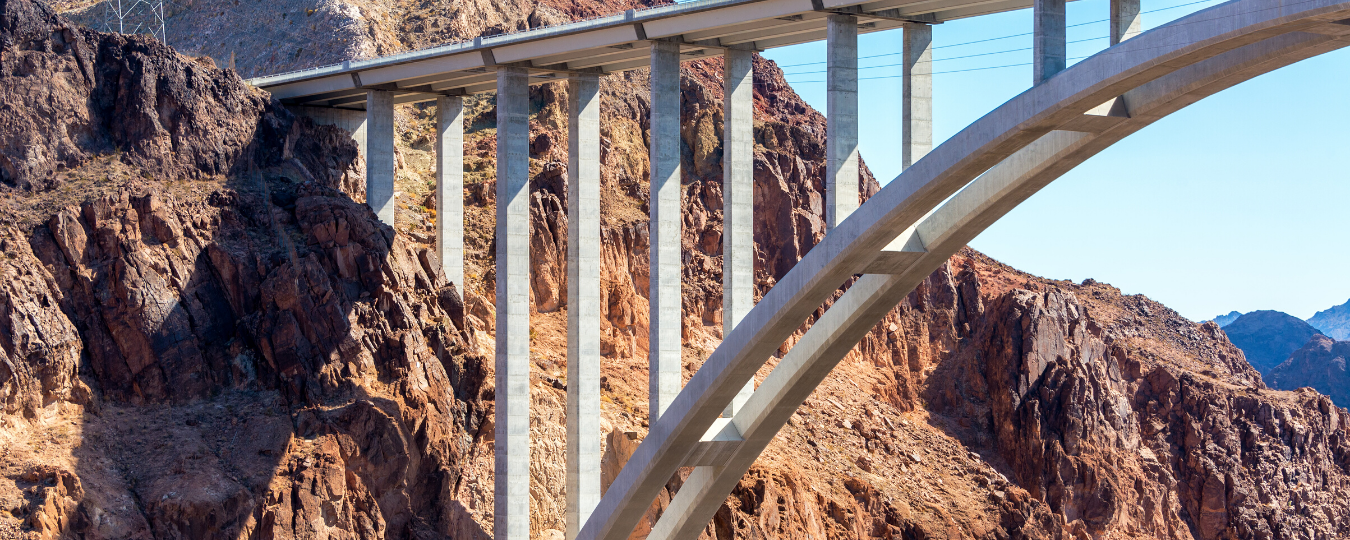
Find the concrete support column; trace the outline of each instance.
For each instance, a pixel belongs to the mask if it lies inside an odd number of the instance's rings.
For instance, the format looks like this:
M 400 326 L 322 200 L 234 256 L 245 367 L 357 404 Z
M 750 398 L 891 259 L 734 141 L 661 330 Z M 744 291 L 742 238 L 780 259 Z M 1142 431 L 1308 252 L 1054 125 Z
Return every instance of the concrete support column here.
M 1033 33 L 1033 85 L 1043 82 L 1067 67 L 1066 22 L 1065 0 L 1034 0 L 1033 9 L 1034 26 Z
M 455 285 L 462 296 L 466 290 L 464 278 L 463 139 L 463 98 L 458 96 L 444 96 L 437 98 L 436 212 L 436 252 L 446 279 Z
M 600 162 L 599 77 L 594 74 L 575 74 L 569 77 L 569 116 L 567 266 L 568 306 L 566 418 L 567 424 L 566 488 L 566 539 L 574 539 L 600 500 L 601 457 L 600 394 Z
M 753 122 L 753 51 L 729 49 L 724 54 L 724 84 L 723 185 L 723 209 L 724 223 L 722 239 L 723 271 L 723 298 L 722 313 L 723 337 L 727 336 L 753 306 L 754 255 L 753 228 L 753 153 L 754 149 Z M 732 417 L 754 392 L 754 381 L 750 380 L 723 412 L 725 417 Z
M 1142 22 L 1140 0 L 1110 0 L 1110 23 L 1111 27 L 1110 44 L 1115 45 L 1142 32 Z
M 680 115 L 681 109 L 679 45 L 673 42 L 655 41 L 651 43 L 650 226 L 649 230 L 650 258 L 650 310 L 649 365 L 650 423 L 654 424 L 680 391 L 682 384 L 681 362 L 682 318 L 681 271 L 681 160 Z
M 902 169 L 907 168 L 928 153 L 933 147 L 932 123 L 933 119 L 932 104 L 933 95 L 932 86 L 933 63 L 932 58 L 932 25 L 908 23 L 903 26 L 903 61 L 902 72 L 903 84 L 902 107 Z
M 857 18 L 849 15 L 830 14 L 827 25 L 827 114 L 826 228 L 831 229 L 839 224 L 859 206 L 858 123 Z
M 353 140 L 357 143 L 360 155 L 364 158 L 367 154 L 366 147 L 366 122 L 367 116 L 365 111 L 324 107 L 311 107 L 295 105 L 288 105 L 286 109 L 294 114 L 310 118 L 316 125 L 329 125 L 339 127 L 350 133 Z
M 497 156 L 496 275 L 495 428 L 494 538 L 498 540 L 528 540 L 530 520 L 529 428 L 530 262 L 529 172 L 528 73 L 524 68 L 499 68 L 497 72 Z
M 383 223 L 392 227 L 395 223 L 394 192 L 395 161 L 394 146 L 393 91 L 371 90 L 367 92 L 366 119 L 366 195 L 367 203 Z

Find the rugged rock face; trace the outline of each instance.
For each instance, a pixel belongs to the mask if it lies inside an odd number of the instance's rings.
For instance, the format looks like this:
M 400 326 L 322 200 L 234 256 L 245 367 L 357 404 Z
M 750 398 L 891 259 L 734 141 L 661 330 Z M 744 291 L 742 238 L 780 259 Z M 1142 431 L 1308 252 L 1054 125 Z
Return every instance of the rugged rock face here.
M 0 128 L 4 134 L 0 149 L 0 181 L 27 191 L 53 189 L 57 171 L 78 166 L 94 156 L 119 153 L 121 161 L 157 179 L 176 180 L 237 173 L 235 166 L 251 160 L 250 148 L 279 148 L 287 129 L 274 116 L 263 116 L 266 98 L 245 86 L 236 74 L 213 69 L 208 65 L 184 60 L 167 47 L 144 36 L 103 35 L 56 18 L 53 12 L 41 2 L 4 2 L 0 15 L 6 58 L 0 65 L 0 75 L 5 81 L 0 101 L 24 106 L 6 107 L 0 114 Z
M 1334 340 L 1324 335 L 1315 335 L 1301 348 L 1293 353 L 1288 360 L 1271 370 L 1267 378 L 1272 387 L 1289 390 L 1310 387 L 1324 393 L 1339 405 L 1350 405 L 1350 375 L 1347 371 L 1346 361 L 1350 356 L 1350 342 Z
M 512 0 L 285 0 L 262 2 L 236 2 L 232 0 L 191 0 L 166 4 L 166 42 L 184 53 L 204 57 L 223 68 L 232 68 L 247 78 L 402 52 L 462 41 L 476 36 L 508 33 L 669 3 L 661 0 L 547 0 L 536 2 Z M 103 29 L 106 2 L 94 0 L 58 0 L 54 3 L 75 22 L 96 29 Z M 153 22 L 149 16 L 136 14 L 127 27 Z
M 0 287 L 0 535 L 33 538 L 485 538 L 492 521 L 492 307 L 493 149 L 491 97 L 470 100 L 467 141 L 468 283 L 447 285 L 425 245 L 432 204 L 412 181 L 425 172 L 421 116 L 402 119 L 399 230 L 383 227 L 362 204 L 354 146 L 339 133 L 294 119 L 261 95 L 252 106 L 212 112 L 222 128 L 175 133 L 171 124 L 147 122 L 143 136 L 162 140 L 253 133 L 222 160 L 155 162 L 157 146 L 129 138 L 121 154 L 75 145 L 85 153 L 0 189 L 0 271 L 8 277 Z M 1195 325 L 1156 303 L 1090 281 L 1080 285 L 1034 278 L 967 250 L 933 274 L 882 322 L 806 402 L 708 525 L 706 538 L 1328 538 L 1350 534 L 1350 446 L 1344 430 L 1350 416 L 1319 394 L 1271 391 L 1214 324 Z M 646 78 L 638 72 L 604 78 L 602 108 L 605 209 L 603 425 L 610 475 L 643 437 L 646 401 Z M 562 530 L 565 340 L 565 88 L 548 84 L 533 89 L 532 150 L 532 533 L 547 538 Z M 762 293 L 822 237 L 823 118 L 792 94 L 771 62 L 756 61 L 756 273 Z M 720 64 L 709 60 L 685 65 L 683 91 L 686 373 L 692 373 L 720 339 Z M 100 69 L 129 74 L 118 86 L 165 87 L 117 62 L 200 72 L 185 88 L 251 97 L 235 77 L 146 45 L 133 54 L 97 56 Z M 46 40 L 66 23 L 26 0 L 7 0 L 5 24 Z M 71 66 L 73 55 L 45 42 L 8 39 L 3 56 Z M 147 91 L 127 94 L 116 114 L 174 116 L 186 101 L 155 108 Z M 676 477 L 636 531 L 640 538 L 681 485 Z M 0 92 L 31 84 L 6 73 Z M 876 182 L 862 175 L 863 197 L 875 192 Z M 82 32 L 89 43 L 114 39 Z
M 1336 340 L 1350 340 L 1350 300 L 1346 303 L 1318 312 L 1308 319 L 1309 324 L 1324 334 Z
M 1286 360 L 1292 352 L 1298 349 L 1320 332 L 1305 322 L 1282 312 L 1263 310 L 1245 314 L 1222 328 L 1229 338 L 1245 353 L 1247 361 L 1260 372 L 1266 373 Z

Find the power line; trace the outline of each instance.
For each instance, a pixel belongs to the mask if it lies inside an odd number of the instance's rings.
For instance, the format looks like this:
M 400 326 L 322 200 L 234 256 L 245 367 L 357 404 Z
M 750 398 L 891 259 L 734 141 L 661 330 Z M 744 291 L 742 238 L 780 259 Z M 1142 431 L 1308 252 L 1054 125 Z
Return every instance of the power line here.
M 1028 51 L 1034 49 L 1031 47 L 1012 49 L 945 58 L 931 60 L 918 63 L 931 63 L 950 60 L 964 59 L 1016 52 Z M 1067 44 L 1073 44 L 1100 40 L 1109 38 L 1109 36 L 1101 36 L 1065 42 Z M 904 63 L 896 63 L 873 66 L 862 67 L 856 68 L 860 70 L 901 66 Z M 823 71 L 788 73 L 783 74 L 787 76 L 806 74 L 810 74 L 827 73 Z
M 938 46 L 934 46 L 933 49 L 938 49 L 962 46 L 1033 35 L 1033 32 L 1022 33 Z M 1152 10 L 1142 11 L 1141 14 L 1155 13 L 1199 4 L 1214 2 L 1220 0 L 1199 0 L 1195 1 Z M 1078 27 L 1110 21 L 1109 18 L 1067 25 L 1066 28 Z M 866 59 L 904 54 L 900 51 L 859 57 L 859 59 Z M 784 68 L 824 64 L 826 61 L 821 61 L 778 66 Z
M 1259 12 L 1280 9 L 1288 9 L 1298 5 L 1310 3 L 1315 0 L 1305 0 L 1282 6 L 1266 8 L 1229 15 L 1222 15 L 1217 18 L 1201 19 L 1191 21 L 1168 23 L 1174 27 L 1203 23 L 1224 18 L 1232 18 Z M 932 74 L 958 73 L 963 72 L 988 70 L 1032 65 L 1032 63 L 1013 64 L 957 70 L 951 70 L 943 72 L 935 72 Z M 1129 52 L 1138 52 L 1160 48 L 1175 47 L 1175 44 L 1161 44 L 1141 49 L 1137 49 Z M 860 78 L 857 80 L 867 80 L 886 79 L 903 77 L 903 75 L 894 75 L 890 76 L 880 76 Z M 1092 56 L 1101 55 L 1119 54 L 1121 51 L 1114 51 L 1110 48 L 1100 51 Z M 815 81 L 797 81 L 792 84 L 819 83 L 827 82 L 822 80 Z M 1066 59 L 1069 60 L 1082 60 L 1091 56 L 1081 56 Z M 1200 0 L 1203 2 L 1212 0 Z

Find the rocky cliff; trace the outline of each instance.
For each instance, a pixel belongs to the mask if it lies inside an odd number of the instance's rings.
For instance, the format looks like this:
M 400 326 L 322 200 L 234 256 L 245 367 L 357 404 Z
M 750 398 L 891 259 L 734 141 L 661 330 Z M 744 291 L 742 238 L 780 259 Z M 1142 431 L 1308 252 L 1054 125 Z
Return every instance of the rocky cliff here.
M 1350 342 L 1336 340 L 1320 334 L 1314 336 L 1309 342 L 1291 355 L 1288 360 L 1271 370 L 1267 377 L 1272 387 L 1284 389 L 1295 389 L 1309 387 L 1325 393 L 1336 403 L 1343 406 L 1350 403 L 1350 375 L 1347 371 L 1346 361 L 1350 356 Z
M 359 161 L 344 134 L 297 119 L 226 72 L 143 39 L 96 34 L 72 26 L 32 0 L 1 0 L 0 93 L 38 92 L 36 81 L 65 77 L 65 109 L 8 108 L 0 139 L 9 142 L 39 127 L 36 142 L 0 148 L 4 161 L 29 164 L 29 156 L 64 156 L 4 178 L 0 243 L 6 280 L 0 286 L 0 538 L 484 538 L 492 520 L 492 341 L 493 115 L 490 95 L 469 102 L 465 195 L 470 219 L 468 284 L 445 284 L 428 252 L 426 118 L 412 111 L 401 119 L 399 229 L 384 228 L 360 202 Z M 936 272 L 875 328 L 813 395 L 726 501 L 704 535 L 709 538 L 1328 538 L 1350 534 L 1348 414 L 1317 393 L 1270 391 L 1215 324 L 1195 325 L 1155 302 L 1094 282 L 1078 284 L 1037 279 L 967 250 Z M 643 434 L 646 402 L 646 78 L 635 72 L 603 79 L 602 143 L 605 237 L 603 407 L 607 472 L 616 470 Z M 539 112 L 532 118 L 532 531 L 555 538 L 562 527 L 565 276 L 565 87 L 544 84 L 531 91 Z M 794 95 L 771 62 L 756 61 L 756 276 L 762 293 L 822 237 L 823 118 Z M 686 374 L 720 341 L 720 63 L 686 64 L 683 91 Z M 636 532 L 640 537 L 681 482 L 676 477 Z M 877 185 L 864 173 L 863 197 Z

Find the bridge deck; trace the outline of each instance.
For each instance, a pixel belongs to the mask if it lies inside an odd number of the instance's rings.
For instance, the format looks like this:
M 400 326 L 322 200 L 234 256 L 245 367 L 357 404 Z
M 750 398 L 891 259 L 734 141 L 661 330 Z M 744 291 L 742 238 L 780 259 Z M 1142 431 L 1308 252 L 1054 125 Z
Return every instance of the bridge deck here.
M 364 110 L 367 89 L 395 91 L 395 103 L 431 101 L 440 95 L 459 95 L 496 90 L 496 66 L 526 67 L 536 82 L 559 78 L 572 71 L 618 72 L 647 67 L 650 53 L 644 42 L 657 39 L 679 41 L 683 61 L 720 55 L 728 47 L 762 50 L 826 39 L 826 17 L 833 12 L 858 15 L 860 34 L 898 28 L 907 21 L 934 24 L 949 20 L 1032 7 L 1032 0 L 879 0 L 863 3 L 852 0 L 703 0 L 636 11 L 570 24 L 484 38 L 368 60 L 355 60 L 314 69 L 251 79 L 250 83 L 267 90 L 288 104 Z

